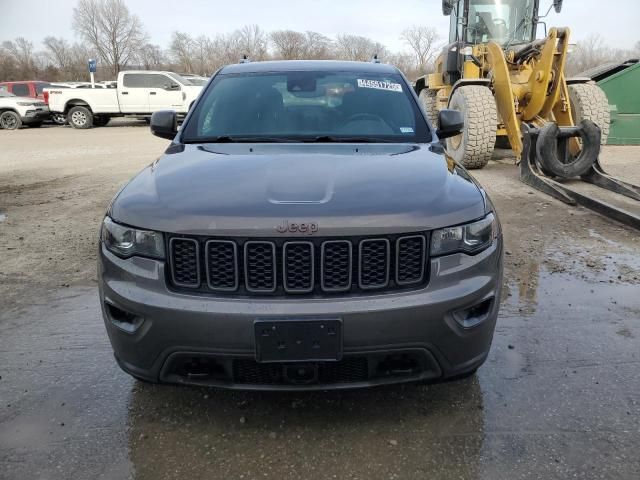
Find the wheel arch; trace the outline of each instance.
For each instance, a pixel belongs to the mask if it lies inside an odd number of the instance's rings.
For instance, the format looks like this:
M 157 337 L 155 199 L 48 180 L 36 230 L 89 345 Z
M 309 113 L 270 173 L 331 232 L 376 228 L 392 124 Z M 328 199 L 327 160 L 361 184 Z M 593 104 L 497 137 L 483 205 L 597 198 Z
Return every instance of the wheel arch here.
M 93 111 L 90 104 L 84 100 L 80 99 L 71 99 L 65 104 L 64 113 L 68 113 L 71 108 L 78 106 L 82 106 L 88 108 L 93 114 Z

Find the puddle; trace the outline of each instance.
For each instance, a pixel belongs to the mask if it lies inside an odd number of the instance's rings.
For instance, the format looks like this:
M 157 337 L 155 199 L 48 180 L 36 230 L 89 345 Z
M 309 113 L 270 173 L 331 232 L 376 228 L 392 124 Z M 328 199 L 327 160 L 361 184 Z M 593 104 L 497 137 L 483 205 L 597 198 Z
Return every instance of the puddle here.
M 6 215 L 1 213 L 0 214 L 0 223 L 5 221 L 6 219 Z

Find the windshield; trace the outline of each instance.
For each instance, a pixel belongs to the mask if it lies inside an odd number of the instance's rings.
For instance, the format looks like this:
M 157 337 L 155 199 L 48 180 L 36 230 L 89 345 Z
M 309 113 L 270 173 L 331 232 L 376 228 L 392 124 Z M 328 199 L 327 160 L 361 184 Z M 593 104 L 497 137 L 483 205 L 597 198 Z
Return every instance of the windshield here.
M 495 41 L 503 45 L 511 45 L 531 42 L 534 36 L 533 31 L 534 23 L 533 19 L 534 7 L 534 0 L 470 0 L 467 33 L 467 42 L 472 44 L 485 43 L 489 41 Z
M 189 86 L 193 85 L 189 80 L 185 78 L 178 74 L 171 72 L 167 72 L 169 76 L 170 76 L 179 83 L 183 84 L 181 85 Z
M 207 141 L 286 141 L 426 142 L 430 141 L 429 129 L 404 79 L 398 74 L 363 73 L 359 72 L 294 71 L 289 72 L 217 75 L 207 90 L 184 128 L 183 140 L 188 143 Z

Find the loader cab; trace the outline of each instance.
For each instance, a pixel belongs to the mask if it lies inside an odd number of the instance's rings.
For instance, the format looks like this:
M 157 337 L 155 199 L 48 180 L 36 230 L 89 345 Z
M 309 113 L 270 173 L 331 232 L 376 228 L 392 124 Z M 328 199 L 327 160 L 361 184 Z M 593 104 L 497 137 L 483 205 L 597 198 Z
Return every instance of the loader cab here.
M 443 0 L 443 14 L 451 16 L 449 42 L 470 45 L 482 44 L 493 41 L 506 46 L 531 43 L 536 37 L 536 28 L 538 20 L 538 14 L 539 0 Z

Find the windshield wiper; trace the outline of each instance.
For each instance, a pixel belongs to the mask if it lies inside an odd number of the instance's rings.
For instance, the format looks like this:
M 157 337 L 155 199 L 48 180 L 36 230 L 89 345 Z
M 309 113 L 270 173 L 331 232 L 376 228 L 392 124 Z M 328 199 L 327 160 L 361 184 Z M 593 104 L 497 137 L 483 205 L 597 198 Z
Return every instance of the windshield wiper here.
M 312 137 L 302 139 L 303 142 L 318 143 L 394 143 L 393 141 L 376 137 L 358 136 L 341 136 L 324 135 L 320 136 Z
M 248 136 L 234 136 L 222 135 L 224 136 L 190 138 L 183 141 L 183 143 L 289 143 L 295 142 L 297 141 L 289 138 L 275 137 L 264 137 L 258 136 L 254 137 Z

